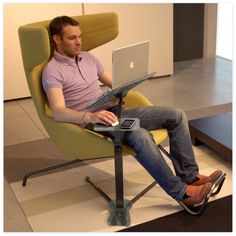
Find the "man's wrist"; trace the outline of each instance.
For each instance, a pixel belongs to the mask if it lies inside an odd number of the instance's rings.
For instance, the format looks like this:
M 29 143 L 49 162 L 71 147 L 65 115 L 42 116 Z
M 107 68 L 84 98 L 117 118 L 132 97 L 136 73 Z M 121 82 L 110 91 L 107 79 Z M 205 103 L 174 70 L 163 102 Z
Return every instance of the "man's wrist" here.
M 85 124 L 88 124 L 89 122 L 86 115 L 89 113 L 86 111 L 83 113 L 83 118 L 82 119 Z

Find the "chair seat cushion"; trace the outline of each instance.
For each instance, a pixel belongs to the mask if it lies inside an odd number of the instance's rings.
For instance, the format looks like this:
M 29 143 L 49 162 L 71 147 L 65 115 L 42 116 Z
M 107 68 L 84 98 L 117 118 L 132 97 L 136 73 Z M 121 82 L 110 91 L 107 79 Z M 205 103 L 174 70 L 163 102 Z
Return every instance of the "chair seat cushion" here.
M 166 129 L 157 129 L 159 130 L 155 130 L 151 131 L 152 134 L 156 144 L 157 144 L 157 145 L 161 143 L 167 138 L 168 138 L 168 133 Z

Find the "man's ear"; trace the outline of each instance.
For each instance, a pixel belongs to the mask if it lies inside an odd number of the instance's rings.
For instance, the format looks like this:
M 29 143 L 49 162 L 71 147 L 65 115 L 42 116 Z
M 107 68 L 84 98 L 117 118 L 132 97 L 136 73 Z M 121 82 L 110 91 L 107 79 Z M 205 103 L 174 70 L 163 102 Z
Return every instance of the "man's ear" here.
M 58 35 L 54 34 L 53 36 L 53 40 L 57 46 L 58 45 L 61 43 L 61 37 Z

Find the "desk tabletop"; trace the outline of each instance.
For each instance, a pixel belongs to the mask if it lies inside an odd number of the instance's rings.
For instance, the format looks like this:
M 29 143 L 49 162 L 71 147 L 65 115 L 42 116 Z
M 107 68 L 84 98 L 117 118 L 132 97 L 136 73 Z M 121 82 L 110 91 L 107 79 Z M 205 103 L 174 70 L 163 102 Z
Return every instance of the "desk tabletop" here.
M 189 126 L 194 128 L 198 130 L 208 136 L 212 138 L 218 142 L 232 150 L 232 112 L 227 112 L 229 113 L 223 113 L 223 114 L 206 117 L 193 120 L 189 121 Z
M 115 126 L 116 127 L 110 126 L 108 126 L 97 124 L 94 125 L 94 130 L 97 131 L 134 131 L 139 129 L 140 127 L 140 122 L 138 118 L 120 118 L 119 123 L 120 125 L 124 120 L 129 119 L 135 120 L 135 122 L 133 126 L 131 127 L 133 128 L 128 129 L 124 129 L 119 127 L 119 125 Z

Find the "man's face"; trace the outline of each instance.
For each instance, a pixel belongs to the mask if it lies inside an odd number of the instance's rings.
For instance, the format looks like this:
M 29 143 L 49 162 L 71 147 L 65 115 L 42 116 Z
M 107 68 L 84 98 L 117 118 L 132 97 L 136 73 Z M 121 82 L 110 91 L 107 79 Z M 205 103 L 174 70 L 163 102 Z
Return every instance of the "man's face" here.
M 57 46 L 57 51 L 62 54 L 73 58 L 79 54 L 81 50 L 81 31 L 79 27 L 80 26 L 74 26 L 68 25 L 63 28 L 62 34 L 61 36 L 55 35 L 53 37 L 55 42 Z

